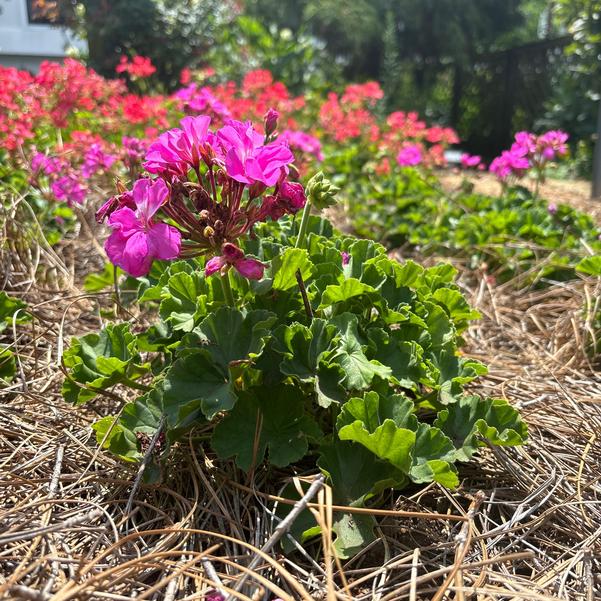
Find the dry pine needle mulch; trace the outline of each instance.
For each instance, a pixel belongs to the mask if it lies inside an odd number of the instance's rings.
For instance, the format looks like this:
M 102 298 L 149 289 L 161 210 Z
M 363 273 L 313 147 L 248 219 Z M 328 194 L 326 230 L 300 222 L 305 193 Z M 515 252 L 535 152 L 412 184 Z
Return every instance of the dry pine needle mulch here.
M 178 600 L 203 599 L 214 588 L 233 599 L 415 600 L 420 599 L 542 600 L 557 599 L 592 601 L 601 596 L 601 373 L 586 357 L 592 334 L 583 303 L 599 297 L 598 283 L 587 281 L 553 285 L 543 291 L 516 291 L 510 284 L 491 288 L 485 280 L 464 282 L 464 289 L 484 317 L 467 332 L 465 353 L 488 363 L 491 372 L 473 386 L 477 392 L 506 398 L 519 407 L 530 427 L 530 441 L 520 449 L 490 449 L 461 469 L 462 483 L 456 492 L 434 485 L 390 494 L 380 506 L 378 540 L 351 561 L 340 562 L 333 553 L 332 516 L 336 513 L 328 486 L 321 486 L 308 505 L 324 531 L 315 546 L 284 557 L 278 544 L 267 545 L 279 523 L 274 511 L 291 473 L 275 474 L 258 471 L 243 482 L 232 468 L 216 466 L 204 445 L 182 443 L 160 486 L 133 489 L 137 467 L 124 465 L 98 449 L 89 424 L 107 409 L 101 403 L 76 409 L 62 402 L 59 356 L 69 336 L 97 329 L 101 322 L 99 306 L 108 299 L 80 293 L 72 256 L 91 270 L 99 267 L 96 245 L 81 243 L 67 249 L 61 258 L 41 242 L 19 245 L 18 236 L 5 223 L 2 261 L 6 288 L 28 300 L 34 320 L 2 335 L 18 356 L 18 376 L 13 385 L 0 391 L 0 598 L 39 600 L 129 599 Z

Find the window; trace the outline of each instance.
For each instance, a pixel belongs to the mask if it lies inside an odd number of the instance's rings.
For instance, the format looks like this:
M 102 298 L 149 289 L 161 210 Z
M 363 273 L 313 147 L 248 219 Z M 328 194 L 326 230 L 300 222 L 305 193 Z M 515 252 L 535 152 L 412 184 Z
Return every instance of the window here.
M 28 21 L 31 24 L 47 24 L 60 25 L 65 23 L 59 7 L 59 0 L 26 0 L 27 7 Z

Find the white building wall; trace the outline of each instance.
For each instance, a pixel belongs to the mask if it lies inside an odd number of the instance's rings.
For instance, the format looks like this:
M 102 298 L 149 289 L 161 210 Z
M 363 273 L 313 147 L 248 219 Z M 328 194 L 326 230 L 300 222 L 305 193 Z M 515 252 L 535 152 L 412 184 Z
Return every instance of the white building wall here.
M 85 51 L 85 43 L 75 38 L 65 28 L 53 26 L 46 24 L 29 24 L 26 0 L 0 0 L 0 65 L 11 66 L 32 71 L 36 71 L 43 60 L 51 59 L 58 60 L 65 57 L 68 49 L 74 47 Z

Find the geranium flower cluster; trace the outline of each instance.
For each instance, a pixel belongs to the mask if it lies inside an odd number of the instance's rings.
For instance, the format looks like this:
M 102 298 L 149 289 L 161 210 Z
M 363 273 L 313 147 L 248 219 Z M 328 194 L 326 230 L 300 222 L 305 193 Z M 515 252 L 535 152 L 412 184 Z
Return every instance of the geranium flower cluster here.
M 304 207 L 306 200 L 303 185 L 287 180 L 294 157 L 286 142 L 273 138 L 278 114 L 270 111 L 265 117 L 265 133 L 259 133 L 250 122 L 231 120 L 215 131 L 210 130 L 211 120 L 209 116 L 184 117 L 179 127 L 167 131 L 151 144 L 145 157 L 144 168 L 151 175 L 137 180 L 130 191 L 122 189 L 99 209 L 97 216 L 99 222 L 106 220 L 112 231 L 104 246 L 110 260 L 132 276 L 138 277 L 148 273 L 154 259 L 166 260 L 201 255 L 209 255 L 205 270 L 207 276 L 233 269 L 248 279 L 261 279 L 265 266 L 255 258 L 246 256 L 239 242 L 250 233 L 255 223 L 295 213 Z
M 531 169 L 535 170 L 539 180 L 544 179 L 544 170 L 549 162 L 566 155 L 568 134 L 559 130 L 552 130 L 538 136 L 530 132 L 523 131 L 515 134 L 514 142 L 509 150 L 503 151 L 501 155 L 492 161 L 489 169 L 500 181 L 504 182 L 511 178 L 521 178 Z
M 34 148 L 29 160 L 30 182 L 33 187 L 39 190 L 47 200 L 67 202 L 68 206 L 82 205 L 93 189 L 100 186 L 105 187 L 117 176 L 123 175 L 124 169 L 130 177 L 135 177 L 139 174 L 143 157 L 146 151 L 147 145 L 142 139 L 124 136 L 121 147 L 117 148 L 88 132 L 72 132 L 71 140 L 61 145 L 53 152 L 41 152 Z
M 118 73 L 128 73 L 132 79 L 145 78 L 149 77 L 156 72 L 156 68 L 152 63 L 150 58 L 139 56 L 134 56 L 130 63 L 126 56 L 121 56 L 120 62 L 114 70 Z

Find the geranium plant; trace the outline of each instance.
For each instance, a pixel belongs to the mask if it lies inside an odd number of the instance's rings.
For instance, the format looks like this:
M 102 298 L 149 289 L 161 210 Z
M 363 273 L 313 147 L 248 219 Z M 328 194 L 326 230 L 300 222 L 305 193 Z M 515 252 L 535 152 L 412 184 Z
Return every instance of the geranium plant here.
M 268 113 L 265 132 L 259 133 L 251 124 L 232 121 L 213 132 L 207 117 L 187 118 L 151 145 L 144 166 L 150 174 L 108 201 L 98 212 L 112 230 L 105 247 L 112 262 L 139 279 L 138 300 L 153 320 L 145 330 L 122 322 L 72 341 L 62 360 L 68 374 L 62 390 L 67 401 L 80 404 L 122 386 L 131 400 L 94 424 L 98 443 L 128 462 L 150 461 L 145 477 L 158 479 L 173 447 L 193 430 L 209 433 L 195 440 L 223 461 L 232 460 L 243 471 L 296 464 L 328 474 L 336 504 L 361 506 L 386 489 L 431 482 L 454 488 L 459 482 L 457 463 L 469 460 L 480 446 L 522 444 L 527 431 L 517 412 L 505 401 L 464 394 L 464 387 L 486 371 L 485 365 L 460 355 L 461 334 L 477 315 L 454 283 L 455 270 L 447 263 L 426 269 L 411 261 L 401 264 L 389 258 L 381 244 L 338 234 L 328 222 L 310 213 L 332 203 L 337 189 L 319 173 L 304 187 L 291 179 L 293 156 L 288 146 L 274 138 L 277 119 Z M 337 553 L 350 556 L 373 538 L 373 517 L 355 516 L 356 528 L 348 528 L 348 516 L 338 515 L 335 524 Z

